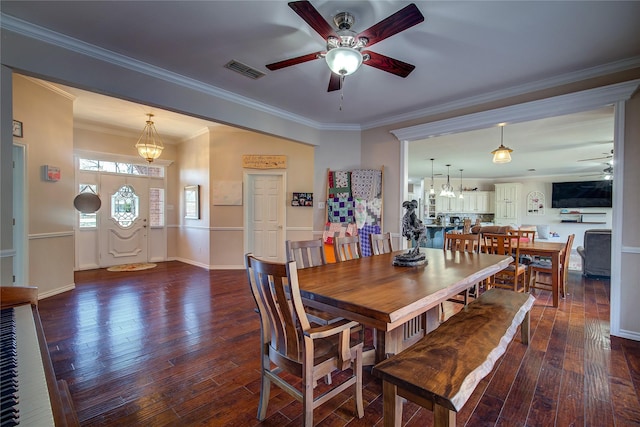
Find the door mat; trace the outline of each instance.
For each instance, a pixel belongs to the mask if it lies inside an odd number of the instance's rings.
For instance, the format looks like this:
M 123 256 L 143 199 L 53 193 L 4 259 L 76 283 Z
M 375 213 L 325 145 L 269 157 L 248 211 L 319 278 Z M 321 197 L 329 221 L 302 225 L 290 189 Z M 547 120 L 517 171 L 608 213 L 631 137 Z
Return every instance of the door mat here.
M 116 272 L 127 272 L 145 270 L 150 269 L 156 267 L 156 264 L 152 263 L 133 263 L 131 264 L 126 264 L 122 265 L 114 266 L 107 268 L 107 271 Z

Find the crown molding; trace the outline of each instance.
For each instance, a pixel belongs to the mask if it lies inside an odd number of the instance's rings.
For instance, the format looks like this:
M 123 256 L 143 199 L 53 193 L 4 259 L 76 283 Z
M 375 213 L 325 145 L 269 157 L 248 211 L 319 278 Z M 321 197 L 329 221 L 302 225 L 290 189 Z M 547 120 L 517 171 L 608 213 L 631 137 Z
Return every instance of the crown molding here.
M 627 70 L 640 67 L 640 55 L 628 59 L 617 61 L 586 69 L 563 74 L 549 78 L 475 96 L 440 104 L 436 106 L 410 112 L 363 124 L 362 129 L 369 129 L 408 121 L 487 103 L 568 84 Z
M 0 16 L 0 27 L 9 31 L 89 57 L 156 78 L 213 96 L 231 102 L 294 122 L 302 124 L 316 129 L 329 128 L 335 130 L 360 130 L 360 126 L 354 125 L 344 125 L 330 126 L 268 105 L 254 100 L 199 81 L 108 50 L 36 25 L 3 13 Z
M 621 83 L 524 103 L 428 123 L 397 129 L 389 131 L 401 141 L 413 141 L 431 137 L 439 136 L 454 132 L 464 132 L 494 126 L 502 122 L 515 123 L 589 110 L 630 98 L 640 84 L 640 79 Z
M 75 102 L 76 97 L 72 94 L 46 81 L 25 75 L 20 76 L 24 78 L 35 84 L 40 86 L 54 93 Z
M 443 103 L 437 105 L 360 124 L 346 124 L 322 123 L 257 101 L 164 69 L 143 62 L 50 30 L 20 19 L 0 13 L 0 28 L 53 45 L 102 61 L 191 89 L 252 109 L 319 130 L 348 131 L 360 131 L 394 124 L 508 98 L 596 77 L 640 67 L 640 56 L 638 56 L 552 77 L 483 94 Z

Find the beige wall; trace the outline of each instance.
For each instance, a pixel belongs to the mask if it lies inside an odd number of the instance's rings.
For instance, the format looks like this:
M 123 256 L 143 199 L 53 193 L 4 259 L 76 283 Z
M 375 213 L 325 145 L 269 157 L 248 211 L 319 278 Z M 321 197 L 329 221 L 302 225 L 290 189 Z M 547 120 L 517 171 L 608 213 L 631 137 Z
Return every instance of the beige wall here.
M 634 97 L 626 103 L 625 120 L 624 175 L 624 191 L 623 195 L 624 201 L 622 227 L 622 280 L 620 298 L 620 329 L 624 331 L 630 331 L 640 335 L 640 310 L 636 307 L 640 297 L 640 193 L 638 189 L 640 182 L 640 93 L 636 93 Z
M 209 234 L 210 220 L 210 209 L 208 209 L 210 198 L 210 172 L 209 168 L 210 154 L 209 132 L 207 131 L 178 145 L 178 182 L 177 189 L 179 194 L 176 199 L 178 202 L 174 209 L 177 213 L 177 242 L 175 255 L 177 259 L 207 268 L 210 264 L 210 238 Z M 184 186 L 199 185 L 200 209 L 200 219 L 186 219 L 184 207 Z
M 14 117 L 23 122 L 24 137 L 18 141 L 26 146 L 27 202 L 28 268 L 28 283 L 39 287 L 39 295 L 49 295 L 74 286 L 73 270 L 74 262 L 74 242 L 73 229 L 75 220 L 73 202 L 75 191 L 73 148 L 73 99 L 22 76 L 14 74 L 13 85 L 13 103 Z M 47 182 L 42 178 L 42 165 L 59 166 L 62 178 L 57 182 Z
M 0 73 L 0 189 L 0 285 L 10 285 L 13 281 L 14 244 L 13 239 L 13 200 L 11 196 L 13 192 L 13 168 L 11 167 L 13 154 L 12 122 L 13 118 L 13 79 L 12 72 L 8 67 L 0 66 Z
M 274 155 L 286 155 L 287 161 L 285 190 L 286 200 L 290 202 L 293 192 L 314 192 L 314 147 L 272 136 L 226 127 L 212 127 L 210 136 L 211 146 L 211 158 L 210 169 L 212 182 L 243 181 L 242 155 L 249 154 Z M 237 268 L 243 268 L 244 242 L 244 206 L 211 206 L 211 265 L 215 268 L 230 266 Z M 285 230 L 287 239 L 310 239 L 312 235 L 313 208 L 292 207 L 287 201 Z

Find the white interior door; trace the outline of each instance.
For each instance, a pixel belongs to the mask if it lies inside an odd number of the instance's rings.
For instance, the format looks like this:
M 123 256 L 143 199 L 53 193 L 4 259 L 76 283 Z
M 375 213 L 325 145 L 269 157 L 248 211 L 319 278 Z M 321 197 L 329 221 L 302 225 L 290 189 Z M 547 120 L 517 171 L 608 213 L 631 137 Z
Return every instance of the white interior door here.
M 248 238 L 248 251 L 260 258 L 273 261 L 284 261 L 284 235 L 283 230 L 285 205 L 284 204 L 283 175 L 249 175 L 248 182 L 247 230 Z
M 102 174 L 102 182 L 103 206 L 100 217 L 100 267 L 106 267 L 130 263 L 147 262 L 148 258 L 148 222 L 149 202 L 148 179 L 144 177 L 121 176 L 108 174 Z
M 28 285 L 26 262 L 26 243 L 25 202 L 26 198 L 25 171 L 25 155 L 26 147 L 22 145 L 13 145 L 13 219 L 14 223 L 13 228 L 13 245 L 15 249 L 15 254 L 13 260 L 13 267 L 14 285 Z

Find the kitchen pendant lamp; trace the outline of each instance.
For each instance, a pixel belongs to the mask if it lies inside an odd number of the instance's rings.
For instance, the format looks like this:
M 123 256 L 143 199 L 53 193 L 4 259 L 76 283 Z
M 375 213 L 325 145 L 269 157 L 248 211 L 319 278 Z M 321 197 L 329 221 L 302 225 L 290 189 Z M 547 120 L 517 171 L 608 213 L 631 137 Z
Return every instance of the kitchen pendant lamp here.
M 164 148 L 162 141 L 155 128 L 154 123 L 151 119 L 154 115 L 148 112 L 148 119 L 141 135 L 135 145 L 139 155 L 150 163 L 161 155 L 161 153 Z
M 435 195 L 434 182 L 434 171 L 433 173 L 434 161 L 435 159 L 432 158 L 430 159 L 432 164 L 431 167 L 431 182 L 429 194 L 431 195 Z
M 503 135 L 505 123 L 500 123 L 501 133 L 501 143 L 499 147 L 495 150 L 491 152 L 493 155 L 493 163 L 507 163 L 511 161 L 511 156 L 510 154 L 513 150 L 503 145 Z
M 462 181 L 462 175 L 463 169 L 460 169 L 460 191 L 459 198 L 462 199 L 464 198 L 463 192 Z
M 441 197 L 446 197 L 451 198 L 455 197 L 455 192 L 454 194 L 453 188 L 450 183 L 450 178 L 449 169 L 451 165 L 449 164 L 445 166 L 447 166 L 447 183 L 442 185 L 442 187 L 441 191 L 439 195 Z

